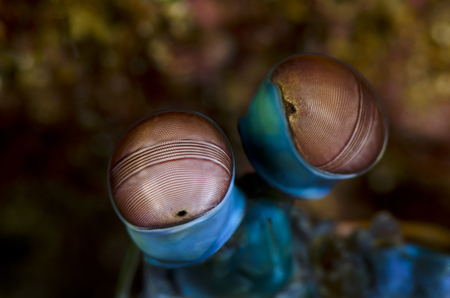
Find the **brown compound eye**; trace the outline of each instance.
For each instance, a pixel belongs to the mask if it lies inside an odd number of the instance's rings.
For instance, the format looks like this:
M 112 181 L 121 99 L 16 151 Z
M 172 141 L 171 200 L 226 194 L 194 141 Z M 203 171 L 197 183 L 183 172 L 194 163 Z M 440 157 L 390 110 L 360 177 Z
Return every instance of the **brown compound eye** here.
M 227 139 L 216 125 L 206 118 L 196 114 L 187 112 L 174 111 L 153 115 L 141 121 L 128 130 L 119 142 L 111 159 L 109 171 L 110 189 L 114 203 L 118 211 L 127 222 L 137 227 L 149 229 L 156 229 L 169 227 L 190 221 L 209 211 L 218 205 L 226 195 L 232 179 L 233 166 L 232 155 Z
M 343 63 L 328 57 L 316 55 L 301 55 L 290 58 L 283 62 L 274 70 L 271 78 L 273 82 L 279 86 L 282 94 L 286 116 L 296 148 L 309 163 L 322 170 L 337 174 L 348 174 L 362 172 L 371 166 L 379 156 L 383 149 L 386 127 L 376 93 L 361 75 L 355 70 Z

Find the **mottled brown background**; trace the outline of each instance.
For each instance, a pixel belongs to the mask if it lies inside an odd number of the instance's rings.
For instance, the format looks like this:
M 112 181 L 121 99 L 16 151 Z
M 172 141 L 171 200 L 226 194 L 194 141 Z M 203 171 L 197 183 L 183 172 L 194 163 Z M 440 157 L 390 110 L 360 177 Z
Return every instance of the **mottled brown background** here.
M 238 177 L 252 170 L 243 152 L 237 131 L 237 121 L 245 112 L 254 92 L 271 67 L 282 58 L 300 52 L 320 52 L 345 60 L 361 71 L 378 91 L 387 109 L 390 126 L 389 144 L 384 159 L 371 172 L 357 179 L 341 182 L 326 199 L 301 205 L 316 218 L 369 219 L 377 209 L 390 209 L 399 219 L 423 221 L 450 227 L 450 2 L 418 0 L 228 0 L 192 0 L 169 2 L 146 0 L 98 0 L 94 1 L 52 0 L 13 1 L 1 0 L 0 5 L 0 273 L 0 297 L 107 297 L 112 295 L 129 238 L 109 202 L 106 184 L 106 170 L 109 157 L 120 135 L 135 121 L 155 111 L 174 108 L 191 109 L 206 114 L 219 124 L 228 136 L 235 152 Z

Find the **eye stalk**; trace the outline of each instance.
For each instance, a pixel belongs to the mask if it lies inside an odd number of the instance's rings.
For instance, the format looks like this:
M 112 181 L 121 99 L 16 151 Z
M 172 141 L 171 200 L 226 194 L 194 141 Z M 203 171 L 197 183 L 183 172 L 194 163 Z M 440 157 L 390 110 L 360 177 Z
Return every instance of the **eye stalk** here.
M 383 107 L 375 91 L 359 72 L 344 62 L 322 55 L 304 54 L 288 58 L 274 67 L 255 95 L 247 115 L 241 120 L 239 128 L 246 153 L 257 171 L 265 180 L 286 193 L 303 198 L 314 199 L 326 195 L 334 184 L 341 179 L 355 177 L 368 171 L 381 157 L 387 142 L 387 123 Z
M 182 111 L 171 111 L 151 115 L 131 127 L 121 138 L 111 158 L 109 169 L 109 186 L 112 202 L 119 216 L 124 222 L 131 237 L 146 255 L 150 262 L 168 267 L 182 266 L 198 262 L 206 258 L 220 248 L 236 229 L 242 218 L 244 203 L 243 195 L 233 186 L 234 174 L 234 163 L 231 148 L 226 137 L 217 125 L 207 118 L 197 113 Z

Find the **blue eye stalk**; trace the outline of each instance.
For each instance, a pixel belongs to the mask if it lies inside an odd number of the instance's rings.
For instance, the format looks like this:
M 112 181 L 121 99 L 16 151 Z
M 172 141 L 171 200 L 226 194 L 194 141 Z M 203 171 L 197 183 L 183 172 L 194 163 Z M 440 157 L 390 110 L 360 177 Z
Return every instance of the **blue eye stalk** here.
M 208 298 L 213 297 L 234 297 L 238 298 L 255 297 L 272 297 L 286 286 L 293 278 L 296 265 L 293 250 L 293 242 L 288 218 L 283 210 L 271 200 L 262 198 L 250 202 L 243 222 L 233 236 L 232 240 L 206 262 L 195 266 L 180 268 L 174 271 L 174 277 L 184 297 Z
M 172 111 L 154 114 L 133 125 L 122 137 L 110 160 L 108 181 L 110 194 L 114 208 L 125 225 L 130 236 L 134 242 L 144 253 L 148 262 L 160 266 L 172 268 L 199 263 L 215 253 L 233 234 L 241 222 L 244 214 L 245 204 L 245 197 L 238 188 L 234 186 L 234 160 L 231 148 L 226 137 L 217 125 L 209 119 L 197 113 L 184 111 Z
M 302 54 L 287 58 L 274 67 L 255 94 L 246 116 L 242 118 L 239 124 L 239 130 L 244 147 L 248 157 L 258 173 L 270 184 L 287 194 L 305 199 L 318 199 L 328 194 L 335 183 L 342 179 L 356 177 L 366 172 L 376 164 L 383 154 L 387 142 L 388 128 L 384 109 L 375 91 L 359 72 L 344 62 L 323 55 L 309 54 Z

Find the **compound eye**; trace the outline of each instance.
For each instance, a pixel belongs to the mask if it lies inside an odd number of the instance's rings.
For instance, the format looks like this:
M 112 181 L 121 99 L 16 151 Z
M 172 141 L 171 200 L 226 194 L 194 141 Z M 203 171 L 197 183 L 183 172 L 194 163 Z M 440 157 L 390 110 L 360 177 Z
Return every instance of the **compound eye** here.
M 231 149 L 226 138 L 220 129 L 212 121 L 195 113 L 175 111 L 153 115 L 141 121 L 132 127 L 123 135 L 114 152 L 110 163 L 109 174 L 110 191 L 117 210 L 127 222 L 137 227 L 147 229 L 160 229 L 178 225 L 192 220 L 213 209 L 223 200 L 232 182 L 233 165 Z
M 318 55 L 299 55 L 286 60 L 276 67 L 272 73 L 271 80 L 278 85 L 281 91 L 287 120 L 293 140 L 298 151 L 311 165 L 328 172 L 338 174 L 350 174 L 362 172 L 369 168 L 377 159 L 383 149 L 386 130 L 384 116 L 379 105 L 375 91 L 358 72 L 346 64 L 332 58 Z

